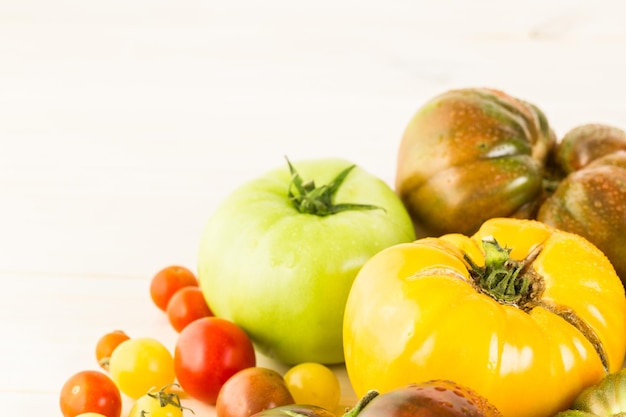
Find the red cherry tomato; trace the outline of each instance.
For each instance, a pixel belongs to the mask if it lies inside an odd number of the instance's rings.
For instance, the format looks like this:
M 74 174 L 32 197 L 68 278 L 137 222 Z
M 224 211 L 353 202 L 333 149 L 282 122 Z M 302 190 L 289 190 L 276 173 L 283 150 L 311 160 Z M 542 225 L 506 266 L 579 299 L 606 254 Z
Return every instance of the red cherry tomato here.
M 112 379 L 103 372 L 94 370 L 85 370 L 72 375 L 65 383 L 60 392 L 59 403 L 61 411 L 64 417 L 75 417 L 81 414 L 89 412 L 98 413 L 108 417 L 120 417 L 122 409 L 122 403 L 120 391 Z
M 167 306 L 166 312 L 170 323 L 174 329 L 179 333 L 185 326 L 199 318 L 213 316 L 212 312 L 208 305 L 200 288 L 196 286 L 189 286 L 180 289 L 171 298 Z
M 193 272 L 183 266 L 173 265 L 162 269 L 152 278 L 150 286 L 150 294 L 153 301 L 156 306 L 163 311 L 166 311 L 168 303 L 175 292 L 184 287 L 189 286 L 198 286 L 197 278 Z
M 95 353 L 98 363 L 103 369 L 108 370 L 109 366 L 109 362 L 111 355 L 114 350 L 120 343 L 129 339 L 129 336 L 124 332 L 120 330 L 115 330 L 103 335 L 96 344 Z
M 225 319 L 214 317 L 205 317 L 196 320 L 185 327 L 180 333 L 174 350 L 174 364 L 176 376 L 183 390 L 193 397 L 209 404 L 215 405 L 218 394 L 224 383 L 233 375 L 243 369 L 256 366 L 256 359 L 253 345 L 249 337 L 239 326 Z

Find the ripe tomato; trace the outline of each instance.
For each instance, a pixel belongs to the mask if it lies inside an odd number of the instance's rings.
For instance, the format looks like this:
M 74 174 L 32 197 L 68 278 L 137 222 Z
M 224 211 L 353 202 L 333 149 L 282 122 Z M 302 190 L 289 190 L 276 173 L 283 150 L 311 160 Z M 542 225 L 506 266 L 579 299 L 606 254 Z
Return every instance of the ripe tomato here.
M 184 391 L 197 399 L 214 405 L 220 389 L 227 380 L 238 371 L 246 368 L 255 366 L 256 360 L 254 348 L 248 336 L 239 326 L 227 320 L 215 317 L 205 317 L 194 321 L 185 327 L 180 333 L 175 347 L 174 358 L 174 367 L 177 379 Z
M 172 265 L 164 268 L 157 273 L 152 279 L 150 285 L 150 294 L 153 301 L 156 306 L 163 311 L 166 311 L 168 302 L 175 293 L 180 289 L 187 286 L 197 286 L 198 282 L 194 273 L 185 267 L 176 265 Z
M 111 376 L 121 391 L 130 397 L 136 399 L 148 392 L 151 388 L 164 386 L 173 383 L 175 378 L 172 355 L 162 343 L 155 339 L 147 337 L 133 338 L 121 343 L 113 352 L 110 359 L 109 370 Z
M 215 409 L 217 417 L 249 417 L 253 414 L 267 409 L 290 404 L 295 402 L 281 374 L 274 370 L 262 367 L 249 367 L 238 372 L 228 379 L 219 391 Z
M 316 405 L 331 411 L 335 411 L 339 403 L 340 397 L 340 384 L 338 379 L 334 372 L 329 368 L 319 363 L 311 362 L 307 362 L 296 365 L 288 370 L 285 374 L 284 378 L 287 385 L 296 402 L 300 404 L 307 404 Z
M 103 369 L 108 370 L 110 357 L 114 349 L 122 342 L 129 339 L 129 336 L 124 332 L 120 330 L 117 330 L 104 334 L 98 341 L 96 345 L 95 352 L 96 358 L 99 364 Z
M 204 297 L 202 290 L 196 286 L 188 286 L 178 290 L 171 298 L 167 306 L 166 312 L 170 323 L 175 330 L 179 332 L 187 325 L 197 319 L 204 317 L 212 316 L 213 314 Z
M 607 373 L 621 369 L 626 351 L 626 300 L 622 283 L 605 255 L 584 238 L 535 221 L 505 218 L 487 220 L 473 237 L 457 234 L 427 238 L 389 248 L 372 257 L 360 271 L 351 290 L 345 313 L 345 344 L 346 368 L 352 386 L 358 396 L 371 389 L 385 392 L 408 383 L 433 379 L 447 379 L 471 388 L 484 396 L 507 417 L 552 416 L 569 405 L 583 388 L 597 382 Z
M 89 412 L 98 413 L 108 417 L 118 417 L 121 415 L 122 407 L 121 395 L 119 389 L 109 376 L 102 372 L 94 370 L 85 370 L 72 375 L 65 383 L 62 388 L 60 394 L 59 402 L 62 413 L 64 417 L 75 417 L 80 414 Z
M 183 417 L 183 410 L 187 408 L 182 406 L 179 395 L 170 390 L 171 386 L 167 386 L 157 390 L 153 389 L 143 395 L 135 401 L 129 413 L 128 417 Z
M 107 417 L 102 414 L 93 412 L 86 412 L 88 413 L 83 413 L 76 416 L 77 417 Z
M 476 417 L 503 417 L 499 410 L 485 398 L 467 386 L 463 386 L 447 380 L 431 380 L 423 382 L 400 387 L 380 395 L 370 392 L 360 401 L 366 401 L 361 410 L 359 405 L 355 406 L 356 416 L 363 417 L 398 416 Z M 355 413 L 347 413 L 348 417 L 353 417 Z

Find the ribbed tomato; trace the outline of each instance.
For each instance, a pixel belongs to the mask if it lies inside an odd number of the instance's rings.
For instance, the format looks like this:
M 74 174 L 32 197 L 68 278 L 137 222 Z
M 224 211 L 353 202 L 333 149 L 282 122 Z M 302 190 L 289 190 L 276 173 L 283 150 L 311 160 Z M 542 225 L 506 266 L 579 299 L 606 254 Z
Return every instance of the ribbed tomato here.
M 550 416 L 567 407 L 582 389 L 599 381 L 608 373 L 620 368 L 626 352 L 626 300 L 623 286 L 611 264 L 603 253 L 582 237 L 555 229 L 537 221 L 499 218 L 486 221 L 472 238 L 458 233 L 393 246 L 378 253 L 367 262 L 356 277 L 347 301 L 344 325 L 344 343 L 348 375 L 357 395 L 362 396 L 368 390 L 388 391 L 410 383 L 434 379 L 446 379 L 471 388 L 489 400 L 507 417 Z

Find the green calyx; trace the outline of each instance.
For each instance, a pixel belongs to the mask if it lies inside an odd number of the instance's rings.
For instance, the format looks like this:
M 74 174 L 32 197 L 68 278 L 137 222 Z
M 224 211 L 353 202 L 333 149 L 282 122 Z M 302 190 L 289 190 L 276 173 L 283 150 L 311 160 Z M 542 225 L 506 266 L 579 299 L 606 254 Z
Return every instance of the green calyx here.
M 328 184 L 317 187 L 313 180 L 303 181 L 298 173 L 287 158 L 292 179 L 288 191 L 288 197 L 293 204 L 300 213 L 324 216 L 335 214 L 343 211 L 358 210 L 366 210 L 385 209 L 373 205 L 345 203 L 339 204 L 333 204 L 334 197 L 343 182 L 355 165 L 351 165 L 342 171 Z
M 529 259 L 519 261 L 515 260 L 510 257 L 510 249 L 503 247 L 493 238 L 486 238 L 482 240 L 482 244 L 485 256 L 485 265 L 482 267 L 477 265 L 465 254 L 465 259 L 471 267 L 469 272 L 477 286 L 484 292 L 503 304 L 521 305 L 528 299 L 530 293 L 531 281 L 530 276 L 525 273 Z
M 164 407 L 168 405 L 171 405 L 181 410 L 187 410 L 194 414 L 196 413 L 192 409 L 182 406 L 179 395 L 175 393 L 168 391 L 168 388 L 172 386 L 181 387 L 177 384 L 168 384 L 159 390 L 155 392 L 153 389 L 146 394 L 158 401 L 160 406 Z M 140 415 L 143 417 L 148 417 L 149 412 L 142 410 Z

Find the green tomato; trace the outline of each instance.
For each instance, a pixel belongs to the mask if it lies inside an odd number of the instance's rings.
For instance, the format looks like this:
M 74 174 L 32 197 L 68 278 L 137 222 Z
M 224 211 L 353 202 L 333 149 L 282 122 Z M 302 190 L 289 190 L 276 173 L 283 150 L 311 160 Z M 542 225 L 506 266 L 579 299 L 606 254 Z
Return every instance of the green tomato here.
M 343 362 L 342 331 L 343 312 L 350 287 L 360 267 L 373 255 L 386 247 L 415 239 L 413 225 L 400 199 L 384 181 L 345 160 L 325 158 L 305 161 L 273 170 L 241 186 L 232 192 L 211 216 L 203 236 L 199 255 L 198 278 L 208 303 L 215 315 L 231 320 L 246 331 L 260 352 L 271 358 L 284 363 L 318 362 L 328 364 Z
M 572 404 L 571 409 L 560 413 L 555 417 L 622 417 L 626 416 L 626 368 L 621 370 L 607 375 L 597 384 L 586 388 L 578 395 Z

